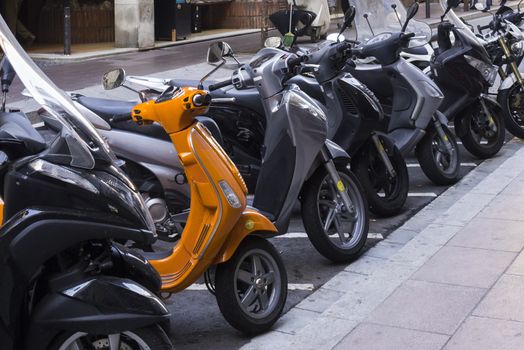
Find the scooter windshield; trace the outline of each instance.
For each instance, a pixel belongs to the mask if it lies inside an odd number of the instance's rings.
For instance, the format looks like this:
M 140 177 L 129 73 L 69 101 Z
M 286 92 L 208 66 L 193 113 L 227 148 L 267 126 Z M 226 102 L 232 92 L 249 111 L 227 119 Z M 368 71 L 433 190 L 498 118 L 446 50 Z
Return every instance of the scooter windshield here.
M 381 37 L 386 38 L 383 33 L 400 32 L 407 16 L 406 9 L 400 0 L 369 0 L 365 1 L 357 0 L 349 0 L 356 10 L 355 23 L 358 41 L 365 42 L 372 38 L 376 37 L 373 41 L 379 41 Z M 422 46 L 430 42 L 432 33 L 430 27 L 425 23 L 411 19 L 406 30 L 407 33 L 415 33 L 417 36 L 410 41 L 410 47 Z
M 0 15 L 0 47 L 11 64 L 17 75 L 36 102 L 40 104 L 46 111 L 57 119 L 62 125 L 61 137 L 67 142 L 71 157 L 71 166 L 80 168 L 93 169 L 95 165 L 95 158 L 112 163 L 116 162 L 116 157 L 107 144 L 98 134 L 92 125 L 76 107 L 70 97 L 60 89 L 46 76 L 21 47 L 6 24 L 4 20 Z
M 454 11 L 453 4 L 448 8 L 448 0 L 439 0 L 441 7 L 446 14 L 447 10 L 446 18 L 453 24 L 454 24 L 457 29 L 471 41 L 477 43 L 482 46 L 478 39 L 471 29 L 460 19 Z M 457 1 L 451 1 L 452 3 Z

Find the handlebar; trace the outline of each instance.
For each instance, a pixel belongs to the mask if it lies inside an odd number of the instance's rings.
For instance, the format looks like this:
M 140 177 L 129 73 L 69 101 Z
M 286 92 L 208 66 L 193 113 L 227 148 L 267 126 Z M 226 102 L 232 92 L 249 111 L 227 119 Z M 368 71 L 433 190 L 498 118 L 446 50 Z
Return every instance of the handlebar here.
M 210 90 L 208 91 L 213 91 L 233 84 L 230 78 L 229 80 L 228 80 L 214 84 L 209 85 L 208 89 Z
M 289 69 L 293 69 L 294 67 L 307 60 L 307 55 L 303 55 L 305 56 L 297 56 L 299 57 L 289 59 L 287 63 L 288 63 L 288 65 Z
M 480 34 L 481 33 L 482 33 L 483 30 L 488 29 L 491 27 L 490 24 L 488 24 L 484 26 L 478 25 L 477 28 Z

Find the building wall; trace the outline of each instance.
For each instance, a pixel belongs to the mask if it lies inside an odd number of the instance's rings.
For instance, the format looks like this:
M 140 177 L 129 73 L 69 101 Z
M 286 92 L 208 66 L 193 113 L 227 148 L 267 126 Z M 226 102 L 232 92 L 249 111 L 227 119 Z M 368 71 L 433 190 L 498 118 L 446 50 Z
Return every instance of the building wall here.
M 203 25 L 204 29 L 224 28 L 229 29 L 260 28 L 264 26 L 265 21 L 263 15 L 265 5 L 267 8 L 267 14 L 269 14 L 287 8 L 287 0 L 273 0 L 257 1 L 233 0 L 233 2 L 209 5 L 205 6 L 203 13 Z

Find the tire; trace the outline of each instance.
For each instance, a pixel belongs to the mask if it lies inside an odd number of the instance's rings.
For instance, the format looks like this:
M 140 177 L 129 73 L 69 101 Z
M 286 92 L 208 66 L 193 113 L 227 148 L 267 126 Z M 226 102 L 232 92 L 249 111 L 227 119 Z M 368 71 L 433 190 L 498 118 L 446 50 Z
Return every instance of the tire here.
M 490 110 L 493 122 L 491 125 L 487 119 L 480 103 L 465 111 L 464 119 L 455 124 L 461 124 L 460 130 L 457 130 L 458 135 L 461 135 L 461 139 L 465 148 L 473 155 L 481 159 L 491 158 L 500 151 L 504 143 L 505 137 L 505 126 L 503 112 L 497 105 L 486 100 L 486 105 Z
M 251 236 L 244 239 L 231 259 L 224 263 L 217 265 L 215 277 L 215 293 L 218 305 L 226 321 L 235 328 L 248 335 L 255 335 L 268 331 L 281 315 L 287 298 L 287 276 L 285 267 L 279 254 L 270 242 L 260 237 Z M 273 279 L 273 283 L 265 286 L 264 275 Z M 249 302 L 247 306 L 242 305 L 242 300 L 248 297 Z M 260 287 L 255 286 L 260 279 Z M 262 274 L 255 270 L 262 270 Z M 267 302 L 264 308 L 262 304 Z
M 451 132 L 445 125 L 441 125 L 444 131 L 452 145 L 453 153 L 449 154 L 445 146 L 440 139 L 434 127 L 430 127 L 425 135 L 416 147 L 416 155 L 423 171 L 430 180 L 437 185 L 450 185 L 455 183 L 459 180 L 460 164 L 460 158 L 458 146 L 455 136 Z
M 146 327 L 121 333 L 120 338 L 122 345 L 127 345 L 126 349 L 141 350 L 170 350 L 174 349 L 171 342 L 162 328 L 156 325 Z M 91 335 L 79 332 L 63 332 L 53 340 L 47 350 L 65 350 L 73 347 L 69 347 L 77 342 L 92 344 L 92 348 L 97 349 L 106 349 L 109 343 L 109 339 L 108 335 Z M 84 349 L 85 347 L 80 344 L 79 348 Z
M 388 145 L 383 142 L 384 148 L 393 167 L 396 173 L 395 177 L 391 178 L 388 173 L 386 167 L 379 154 L 373 142 L 370 140 L 360 151 L 354 159 L 352 163 L 355 174 L 358 178 L 364 190 L 371 211 L 377 215 L 386 217 L 398 214 L 402 209 L 406 201 L 409 189 L 409 177 L 407 167 L 404 158 L 398 149 L 394 144 Z
M 320 167 L 306 183 L 302 191 L 302 216 L 305 229 L 311 242 L 318 252 L 328 259 L 334 262 L 345 262 L 354 260 L 358 257 L 367 239 L 369 222 L 368 205 L 361 185 L 357 177 L 343 164 L 337 164 L 337 170 L 353 203 L 357 223 L 351 224 L 351 232 L 342 232 L 342 238 L 339 233 L 341 224 L 350 222 L 347 211 L 342 205 L 337 190 L 324 166 Z M 330 222 L 324 222 L 331 216 Z M 330 214 L 334 209 L 336 214 Z M 349 237 L 346 241 L 346 233 Z M 341 219 L 346 221 L 340 223 Z M 337 235 L 335 239 L 330 238 Z M 327 225 L 327 229 L 323 228 Z
M 518 82 L 515 82 L 509 89 L 501 90 L 498 95 L 498 101 L 502 108 L 505 122 L 505 126 L 509 132 L 520 139 L 524 139 L 524 92 Z

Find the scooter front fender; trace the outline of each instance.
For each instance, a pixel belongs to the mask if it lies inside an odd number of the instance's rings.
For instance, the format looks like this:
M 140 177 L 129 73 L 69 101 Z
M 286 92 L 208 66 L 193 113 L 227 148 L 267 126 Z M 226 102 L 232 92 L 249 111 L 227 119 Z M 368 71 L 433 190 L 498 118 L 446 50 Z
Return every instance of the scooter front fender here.
M 350 157 L 346 151 L 336 143 L 328 139 L 327 139 L 325 143 L 327 151 L 328 149 L 329 154 L 333 160 L 344 160 L 348 162 L 349 164 L 350 160 Z
M 499 88 L 499 92 L 501 91 L 510 89 L 517 81 L 517 79 L 514 73 L 509 74 L 506 78 L 501 84 Z M 522 73 L 520 74 L 524 76 L 524 72 L 520 72 Z
M 278 233 L 278 231 L 274 224 L 265 216 L 255 209 L 247 206 L 240 218 L 230 234 L 222 250 L 218 255 L 215 264 L 223 263 L 229 260 L 234 254 L 241 242 L 249 235 L 255 234 L 258 235 L 274 235 Z
M 64 331 L 77 332 L 83 332 L 93 334 L 113 334 L 157 324 L 167 327 L 169 323 L 170 313 L 158 297 L 139 284 L 131 280 L 107 276 L 99 276 L 78 282 L 66 289 L 49 294 L 42 299 L 36 307 L 26 338 L 25 349 L 46 348 L 57 334 Z

